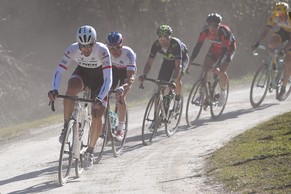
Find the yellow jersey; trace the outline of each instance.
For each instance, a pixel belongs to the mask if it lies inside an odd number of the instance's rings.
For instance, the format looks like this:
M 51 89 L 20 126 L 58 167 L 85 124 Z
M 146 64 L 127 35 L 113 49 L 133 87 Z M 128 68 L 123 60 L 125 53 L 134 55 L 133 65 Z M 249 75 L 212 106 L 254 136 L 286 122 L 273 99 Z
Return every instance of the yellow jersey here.
M 288 12 L 288 16 L 286 20 L 287 21 L 282 21 L 274 14 L 273 14 L 269 17 L 267 22 L 267 26 L 273 27 L 277 25 L 278 26 L 288 32 L 291 32 L 291 12 Z

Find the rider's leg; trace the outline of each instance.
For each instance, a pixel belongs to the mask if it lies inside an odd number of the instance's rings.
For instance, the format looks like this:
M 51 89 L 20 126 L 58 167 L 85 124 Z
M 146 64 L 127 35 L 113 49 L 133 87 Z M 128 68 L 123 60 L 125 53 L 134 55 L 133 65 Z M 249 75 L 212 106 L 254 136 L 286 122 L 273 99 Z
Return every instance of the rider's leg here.
M 125 123 L 126 109 L 127 105 L 126 104 L 126 97 L 125 95 L 120 97 L 123 98 L 120 103 L 119 101 L 118 104 L 118 119 L 119 121 L 118 130 L 124 130 L 125 128 Z
M 82 91 L 83 87 L 83 82 L 81 78 L 77 76 L 73 76 L 69 79 L 66 94 L 67 95 L 71 96 L 75 96 L 80 92 Z M 68 123 L 69 120 L 73 111 L 74 107 L 74 101 L 68 99 L 64 99 L 63 103 L 64 109 L 64 120 L 65 124 Z
M 230 62 L 226 61 L 218 68 L 217 72 L 218 70 L 218 73 L 220 81 L 220 86 L 222 90 L 226 90 L 228 78 L 228 76 L 226 72 L 227 67 L 228 69 L 229 63 Z
M 92 121 L 90 131 L 90 139 L 89 148 L 93 150 L 100 135 L 102 130 L 102 117 L 105 109 L 104 105 L 97 110 L 95 110 L 96 112 L 96 118 L 92 112 Z

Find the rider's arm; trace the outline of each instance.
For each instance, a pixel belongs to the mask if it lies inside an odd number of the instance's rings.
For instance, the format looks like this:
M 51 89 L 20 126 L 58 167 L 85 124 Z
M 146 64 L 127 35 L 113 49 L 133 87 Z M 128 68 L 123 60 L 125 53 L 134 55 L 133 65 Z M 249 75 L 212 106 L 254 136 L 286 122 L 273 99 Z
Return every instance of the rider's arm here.
M 130 89 L 135 79 L 135 75 L 137 71 L 136 60 L 136 55 L 133 51 L 129 51 L 127 55 L 129 59 L 129 64 L 127 66 L 127 81 L 123 86 L 125 93 Z
M 103 84 L 99 93 L 97 97 L 98 98 L 102 100 L 106 97 L 111 87 L 112 83 L 112 67 L 110 55 L 109 50 L 106 48 L 104 48 L 104 49 L 101 53 L 102 68 L 103 72 L 103 80 L 104 78 Z
M 60 61 L 56 71 L 55 70 L 54 76 L 52 80 L 51 86 L 52 90 L 59 90 L 62 76 L 64 72 L 65 71 L 67 70 L 69 65 L 71 62 L 73 56 L 75 52 L 74 51 L 74 46 L 72 45 L 70 45 L 66 50 L 61 60 Z
M 193 50 L 190 58 L 189 63 L 192 63 L 198 55 L 203 44 L 207 36 L 207 31 L 208 33 L 207 27 L 203 27 L 202 31 L 200 33 L 197 41 L 195 46 Z
M 264 29 L 260 35 L 257 41 L 257 42 L 261 42 L 263 39 L 264 41 L 264 39 L 268 34 L 272 28 L 271 26 L 267 25 L 266 25 Z
M 181 63 L 182 65 L 182 60 L 180 59 L 175 59 L 175 69 L 173 73 L 172 79 L 175 80 L 177 79 L 181 72 L 182 67 Z
M 144 75 L 147 75 L 150 71 L 152 65 L 154 61 L 154 58 L 150 57 L 149 57 L 145 65 L 143 72 Z

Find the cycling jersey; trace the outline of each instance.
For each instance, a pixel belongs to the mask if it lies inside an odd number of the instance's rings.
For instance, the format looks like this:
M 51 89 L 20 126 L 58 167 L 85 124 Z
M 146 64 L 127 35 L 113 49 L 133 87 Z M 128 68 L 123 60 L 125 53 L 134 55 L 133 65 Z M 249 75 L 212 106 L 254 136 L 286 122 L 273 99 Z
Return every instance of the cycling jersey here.
M 163 60 L 161 68 L 159 72 L 158 79 L 161 80 L 169 81 L 171 79 L 173 72 L 175 68 L 175 60 L 177 59 L 181 59 L 182 71 L 184 73 L 187 68 L 189 56 L 188 58 L 188 50 L 186 46 L 182 41 L 177 38 L 173 37 L 171 37 L 171 38 L 168 49 L 166 50 L 162 48 L 159 42 L 159 40 L 156 40 L 153 44 L 151 48 L 149 57 L 154 58 L 155 58 L 156 54 L 159 53 L 163 55 Z
M 111 54 L 112 67 L 113 81 L 112 88 L 115 89 L 118 84 L 118 82 L 120 82 L 119 85 L 123 85 L 125 83 L 125 79 L 127 79 L 127 71 L 132 71 L 136 72 L 137 71 L 136 60 L 136 55 L 133 50 L 129 47 L 127 46 L 123 46 L 121 49 L 121 54 L 120 56 L 116 58 L 112 55 Z
M 230 59 L 233 54 L 236 47 L 236 43 L 234 35 L 233 35 L 228 26 L 224 25 L 220 25 L 217 33 L 215 34 L 211 34 L 209 30 L 208 26 L 204 26 L 198 38 L 198 40 L 195 47 L 194 48 L 190 59 L 191 59 L 192 62 L 197 56 L 198 55 L 203 44 L 206 39 L 209 39 L 212 44 L 210 48 L 209 52 L 211 52 L 214 58 L 223 57 L 226 53 Z
M 288 12 L 288 16 L 286 21 L 282 21 L 274 14 L 273 14 L 268 18 L 267 22 L 267 26 L 273 27 L 277 25 L 279 27 L 284 29 L 285 31 L 290 32 L 291 32 L 291 12 Z
M 78 66 L 73 74 L 82 71 L 82 75 L 79 76 L 84 79 L 85 76 L 87 80 L 82 80 L 86 83 L 92 82 L 89 80 L 95 79 L 104 81 L 97 97 L 103 100 L 107 95 L 112 84 L 112 69 L 110 55 L 109 51 L 105 44 L 98 42 L 96 42 L 92 49 L 92 53 L 88 57 L 84 56 L 79 48 L 78 43 L 74 43 L 67 48 L 62 58 L 54 75 L 52 82 L 52 90 L 59 90 L 62 75 L 64 71 L 68 69 L 69 65 L 74 61 L 78 64 Z M 100 84 L 99 82 L 94 84 Z

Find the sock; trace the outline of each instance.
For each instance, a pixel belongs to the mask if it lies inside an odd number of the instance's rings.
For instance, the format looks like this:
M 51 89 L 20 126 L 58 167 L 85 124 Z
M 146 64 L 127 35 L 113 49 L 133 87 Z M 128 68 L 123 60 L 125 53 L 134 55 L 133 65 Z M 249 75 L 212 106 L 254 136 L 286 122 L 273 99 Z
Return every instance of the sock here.
M 125 128 L 125 122 L 120 121 L 118 126 L 118 130 L 124 130 Z
M 180 101 L 180 97 L 181 99 L 180 95 L 176 95 L 175 98 L 176 101 Z

